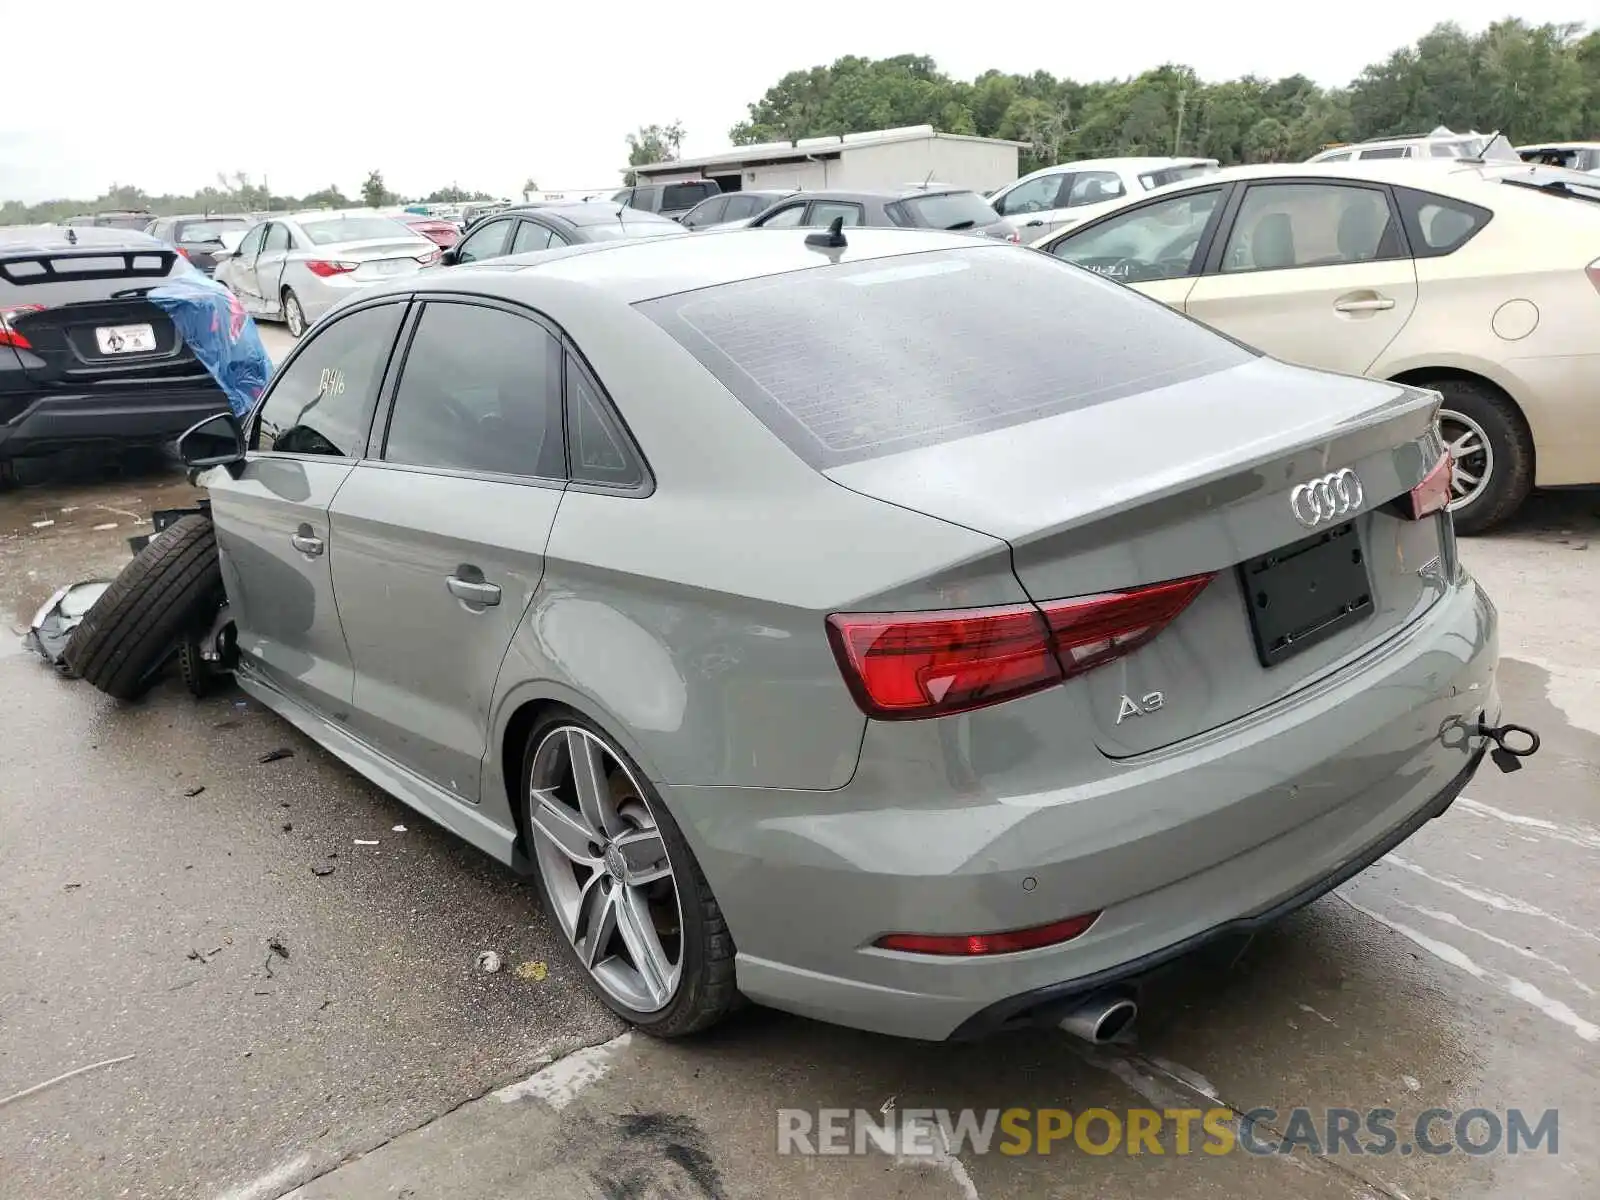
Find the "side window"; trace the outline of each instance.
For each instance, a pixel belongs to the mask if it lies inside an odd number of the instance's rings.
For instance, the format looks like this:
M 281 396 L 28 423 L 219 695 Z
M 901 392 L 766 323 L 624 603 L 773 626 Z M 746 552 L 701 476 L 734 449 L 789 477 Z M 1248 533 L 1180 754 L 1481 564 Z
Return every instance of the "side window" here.
M 519 225 L 511 246 L 511 254 L 519 254 L 547 249 L 551 243 L 551 231 L 543 225 L 530 221 L 523 221 Z
M 286 252 L 289 248 L 289 234 L 286 226 L 279 223 L 273 223 L 268 229 L 265 240 L 264 253 L 277 253 Z
M 1403 256 L 1385 192 L 1374 188 L 1319 183 L 1252 184 L 1239 208 L 1220 266 L 1224 273 L 1342 265 Z
M 464 264 L 505 255 L 513 223 L 509 218 L 488 223 L 470 236 L 458 247 L 456 259 L 457 263 Z
M 736 196 L 730 199 L 722 219 L 729 221 L 746 219 L 756 216 L 772 202 L 767 198 L 756 196 Z
M 685 215 L 684 224 L 691 228 L 717 223 L 724 219 L 724 212 L 730 207 L 730 199 L 723 197 L 716 197 L 699 203 L 690 213 Z
M 481 305 L 432 302 L 425 307 L 412 339 L 395 395 L 382 456 L 388 462 L 473 472 L 556 479 L 565 477 L 560 396 L 561 347 L 557 337 L 529 318 Z
M 1333 153 L 1325 154 L 1317 156 L 1313 161 L 1318 162 L 1324 162 L 1347 161 L 1351 159 L 1351 152 L 1347 151 L 1341 151 Z
M 238 256 L 242 259 L 254 258 L 261 249 L 265 235 L 266 225 L 258 225 L 250 231 L 242 241 L 238 249 Z
M 802 202 L 775 211 L 759 223 L 762 228 L 787 228 L 800 226 L 804 218 L 806 205 Z
M 1385 147 L 1361 151 L 1356 157 L 1361 160 L 1386 159 L 1402 159 L 1410 156 L 1410 147 L 1404 146 L 1396 146 L 1392 147 Z
M 1092 271 L 1128 283 L 1181 277 L 1193 273 L 1201 240 L 1217 206 L 1221 191 L 1209 190 L 1150 203 L 1069 234 L 1050 246 L 1052 254 Z
M 622 488 L 636 488 L 645 482 L 644 471 L 633 451 L 630 443 L 587 373 L 570 354 L 567 358 L 567 418 L 571 439 L 571 476 L 574 482 Z
M 1044 176 L 1021 184 L 993 203 L 998 215 L 1007 216 L 1049 211 L 1061 206 L 1058 202 L 1058 195 L 1063 189 L 1063 184 L 1070 183 L 1070 173 L 1058 173 Z
M 654 185 L 647 185 L 633 188 L 626 201 L 628 207 L 645 211 L 655 211 L 655 198 L 660 188 Z
M 852 227 L 862 224 L 863 212 L 861 205 L 852 203 L 833 201 L 814 201 L 811 207 L 804 223 L 810 227 L 826 227 L 836 218 L 843 218 L 843 226 Z
M 1442 256 L 1454 252 L 1473 238 L 1493 218 L 1490 210 L 1457 199 L 1401 188 L 1396 192 L 1414 258 Z
M 1121 179 L 1115 172 L 1097 171 L 1082 171 L 1074 176 L 1064 207 L 1073 207 L 1103 203 L 1122 196 L 1126 193 Z
M 388 304 L 353 312 L 318 328 L 296 356 L 275 378 L 259 415 L 254 440 L 260 451 L 360 458 L 364 452 L 377 395 L 406 305 Z

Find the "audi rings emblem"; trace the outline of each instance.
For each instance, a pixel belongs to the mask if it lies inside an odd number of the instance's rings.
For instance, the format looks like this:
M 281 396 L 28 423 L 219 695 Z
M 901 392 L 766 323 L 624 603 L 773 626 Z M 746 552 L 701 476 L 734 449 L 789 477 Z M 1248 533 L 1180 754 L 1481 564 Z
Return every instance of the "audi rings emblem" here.
M 1303 526 L 1309 529 L 1355 514 L 1364 503 L 1364 494 L 1359 478 L 1351 468 L 1344 469 L 1297 485 L 1291 491 L 1289 501 L 1294 518 Z

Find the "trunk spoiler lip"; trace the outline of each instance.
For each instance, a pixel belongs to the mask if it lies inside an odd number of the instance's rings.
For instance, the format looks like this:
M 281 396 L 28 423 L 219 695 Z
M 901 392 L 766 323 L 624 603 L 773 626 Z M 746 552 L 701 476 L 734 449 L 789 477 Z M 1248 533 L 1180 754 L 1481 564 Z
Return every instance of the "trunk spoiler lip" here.
M 1320 452 L 1328 464 L 1319 469 L 1328 471 L 1338 465 L 1326 450 L 1396 421 L 1428 414 L 1427 425 L 1436 427 L 1436 415 L 1442 399 L 1436 392 L 1398 381 L 1362 380 L 1370 384 L 1391 389 L 1392 394 L 1347 417 L 1315 424 L 1288 425 L 1225 453 L 1198 459 L 1190 458 L 1165 471 L 1140 473 L 1133 484 L 1106 489 L 1063 504 L 1048 521 L 1024 531 L 994 527 L 974 513 L 972 519 L 939 518 L 1006 541 L 1015 549 L 1108 519 L 1171 501 L 1174 497 L 1303 453 Z M 836 484 L 875 498 L 884 499 L 860 473 L 887 460 L 871 459 L 827 469 L 822 473 Z M 1416 483 L 1434 463 L 1418 457 Z M 1349 456 L 1352 463 L 1376 451 L 1377 447 Z M 907 459 L 926 452 L 926 448 L 904 452 Z M 890 502 L 916 508 L 898 499 Z
M 27 251 L 20 253 L 9 253 L 0 258 L 0 277 L 15 286 L 24 287 L 43 283 L 142 278 L 163 279 L 169 275 L 177 257 L 176 251 L 165 247 L 118 248 L 99 246 L 85 246 L 72 249 Z M 119 268 L 61 272 L 54 267 L 57 260 L 118 259 L 122 264 Z M 159 262 L 161 268 L 135 266 L 136 259 L 153 259 Z M 13 268 L 23 264 L 32 264 L 39 269 L 18 274 Z

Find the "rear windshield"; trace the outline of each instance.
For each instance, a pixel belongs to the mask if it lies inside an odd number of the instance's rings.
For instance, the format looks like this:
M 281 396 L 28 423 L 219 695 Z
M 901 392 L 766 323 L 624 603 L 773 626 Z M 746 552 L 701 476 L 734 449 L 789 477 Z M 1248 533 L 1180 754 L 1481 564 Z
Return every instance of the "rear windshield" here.
M 718 193 L 719 189 L 716 183 L 708 181 L 664 185 L 661 208 L 674 210 L 691 207 L 702 200 Z
M 301 228 L 314 245 L 324 245 L 365 240 L 412 237 L 417 235 L 397 221 L 385 218 L 350 217 L 331 220 L 322 220 L 303 223 Z
M 198 221 L 182 222 L 177 226 L 175 240 L 190 243 L 207 243 L 220 242 L 220 236 L 223 231 L 234 230 L 246 230 L 250 224 L 242 218 L 218 218 Z
M 901 201 L 901 205 L 912 213 L 919 224 L 936 229 L 964 229 L 996 223 L 1000 218 L 992 206 L 971 190 L 910 197 Z
M 1203 163 L 1168 167 L 1141 174 L 1140 181 L 1146 189 L 1150 190 L 1206 175 L 1219 172 L 1219 165 L 1212 163 Z
M 1253 353 L 1133 291 L 1034 251 L 976 245 L 972 249 L 948 250 L 804 270 L 664 297 L 638 305 L 807 462 L 820 469 L 949 441 L 1103 403 L 1250 362 Z

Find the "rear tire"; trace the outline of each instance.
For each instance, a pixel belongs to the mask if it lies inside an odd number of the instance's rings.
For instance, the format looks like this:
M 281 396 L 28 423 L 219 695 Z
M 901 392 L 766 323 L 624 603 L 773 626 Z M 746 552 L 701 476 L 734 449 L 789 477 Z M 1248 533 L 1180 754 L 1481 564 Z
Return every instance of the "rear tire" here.
M 1451 508 L 1457 532 L 1471 536 L 1492 529 L 1513 515 L 1532 489 L 1535 465 L 1535 449 L 1532 436 L 1517 407 L 1494 386 L 1476 380 L 1449 378 L 1424 382 L 1443 396 L 1439 419 L 1444 440 L 1459 454 L 1452 476 Z
M 174 651 L 186 632 L 214 615 L 225 596 L 212 521 L 198 513 L 181 518 L 152 539 L 126 567 L 85 616 L 67 644 L 63 658 L 71 672 L 120 701 L 134 699 L 147 689 L 156 671 Z
M 291 288 L 285 288 L 282 294 L 282 307 L 287 328 L 290 335 L 297 340 L 303 336 L 308 325 L 300 302 Z
M 598 998 L 620 1017 L 649 1035 L 667 1039 L 695 1034 L 716 1024 L 742 1003 L 736 985 L 734 944 L 715 897 L 682 833 L 644 774 L 618 746 L 593 723 L 568 709 L 550 709 L 530 732 L 523 753 L 518 804 L 542 903 L 570 958 Z M 594 821 L 596 794 L 581 787 L 579 776 L 602 783 L 603 820 Z M 575 754 L 594 769 L 574 770 Z M 641 950 L 652 969 L 640 969 Z M 558 831 L 559 839 L 545 835 L 544 828 Z M 535 788 L 552 800 L 547 807 Z

